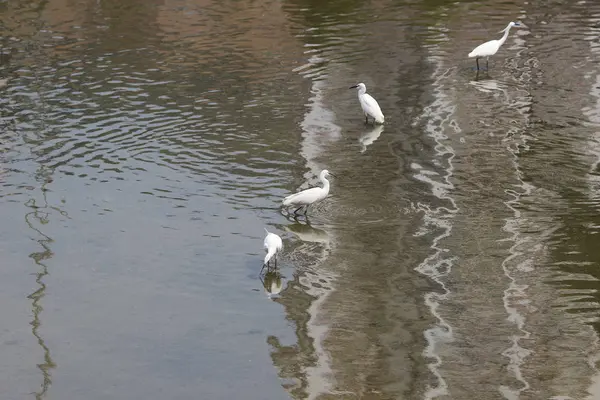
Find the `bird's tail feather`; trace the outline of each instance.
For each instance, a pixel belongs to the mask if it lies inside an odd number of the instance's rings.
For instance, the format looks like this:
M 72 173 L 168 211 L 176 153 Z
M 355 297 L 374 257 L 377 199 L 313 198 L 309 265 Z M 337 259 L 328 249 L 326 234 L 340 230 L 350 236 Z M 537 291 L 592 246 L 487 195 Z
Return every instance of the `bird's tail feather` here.
M 291 195 L 290 195 L 284 198 L 282 204 L 285 206 L 289 205 L 291 200 L 294 196 L 294 194 L 293 194 Z

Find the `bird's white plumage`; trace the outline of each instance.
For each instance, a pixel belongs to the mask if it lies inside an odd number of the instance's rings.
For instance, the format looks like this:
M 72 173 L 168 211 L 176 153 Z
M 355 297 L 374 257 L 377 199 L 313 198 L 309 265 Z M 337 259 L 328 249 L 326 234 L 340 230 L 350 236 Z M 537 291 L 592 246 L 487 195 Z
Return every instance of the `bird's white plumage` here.
M 494 55 L 498 51 L 501 46 L 506 40 L 508 36 L 510 29 L 511 28 L 518 25 L 514 22 L 510 22 L 504 30 L 503 29 L 504 34 L 502 38 L 498 40 L 492 40 L 484 43 L 476 47 L 473 51 L 468 54 L 468 57 L 470 58 L 477 57 L 475 58 L 488 57 Z
M 497 52 L 500 47 L 502 43 L 498 40 L 491 40 L 476 47 L 468 56 L 469 58 L 478 57 L 488 57 L 493 55 Z
M 265 228 L 267 234 L 264 240 L 264 248 L 267 254 L 265 256 L 264 260 L 264 264 L 268 264 L 272 257 L 274 256 L 283 249 L 283 243 L 281 237 L 274 233 L 270 232 Z
M 358 95 L 359 101 L 365 117 L 369 117 L 373 118 L 376 123 L 383 124 L 384 122 L 384 116 L 377 101 L 370 95 L 366 91 L 366 87 L 364 83 L 360 83 L 355 86 L 358 90 Z
M 326 177 L 331 174 L 326 169 L 320 172 L 319 178 L 323 184 L 323 187 L 316 187 L 304 190 L 300 192 L 291 195 L 284 198 L 283 202 L 283 206 L 294 206 L 298 207 L 303 206 L 307 206 L 320 201 L 326 198 L 329 192 L 330 184 Z

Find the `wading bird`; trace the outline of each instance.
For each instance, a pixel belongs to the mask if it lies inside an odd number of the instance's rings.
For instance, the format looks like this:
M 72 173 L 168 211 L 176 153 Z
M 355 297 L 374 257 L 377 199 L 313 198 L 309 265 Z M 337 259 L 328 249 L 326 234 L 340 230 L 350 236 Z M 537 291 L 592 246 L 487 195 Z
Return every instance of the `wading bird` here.
M 261 273 L 266 266 L 269 271 L 269 264 L 272 258 L 274 259 L 275 269 L 277 266 L 277 253 L 283 250 L 283 243 L 281 238 L 276 234 L 269 232 L 265 227 L 265 231 L 267 234 L 264 240 L 264 248 L 266 253 L 263 266 L 260 272 Z
M 304 190 L 286 197 L 284 199 L 282 203 L 284 207 L 289 207 L 291 206 L 298 207 L 293 214 L 297 214 L 299 210 L 305 207 L 304 214 L 306 215 L 309 206 L 326 198 L 329 192 L 330 184 L 326 177 L 333 175 L 326 169 L 321 171 L 319 178 L 323 185 L 323 187 L 316 187 Z
M 377 102 L 373 97 L 366 93 L 366 87 L 364 83 L 357 83 L 359 84 L 350 87 L 350 89 L 354 88 L 358 88 L 358 96 L 361 107 L 365 116 L 366 123 L 368 123 L 369 117 L 373 118 L 374 122 L 380 124 L 384 124 L 384 116 Z
M 510 22 L 505 29 L 498 33 L 504 33 L 502 38 L 498 40 L 492 40 L 482 44 L 478 46 L 467 56 L 470 58 L 476 57 L 477 72 L 480 70 L 478 62 L 479 58 L 486 57 L 486 68 L 488 68 L 489 57 L 495 54 L 506 40 L 508 36 L 510 29 L 515 26 L 519 26 L 519 24 L 514 22 Z

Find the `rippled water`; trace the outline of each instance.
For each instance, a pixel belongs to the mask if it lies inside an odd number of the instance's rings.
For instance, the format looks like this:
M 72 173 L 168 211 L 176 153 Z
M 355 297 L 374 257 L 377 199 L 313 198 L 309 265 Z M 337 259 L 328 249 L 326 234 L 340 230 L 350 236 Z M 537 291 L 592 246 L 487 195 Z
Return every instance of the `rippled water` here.
M 0 376 L 3 398 L 336 399 L 591 399 L 600 396 L 599 360 L 600 198 L 600 7 L 592 2 L 473 2 L 159 1 L 16 2 L 0 1 L 0 169 L 2 357 Z M 278 211 L 282 196 L 317 183 L 316 174 L 325 167 L 335 173 L 330 197 L 312 210 L 308 221 L 290 221 Z M 494 37 L 511 20 L 522 21 L 490 64 L 490 70 L 476 74 L 466 54 L 475 46 Z M 260 279 L 264 226 L 282 235 L 285 248 L 278 271 Z M 363 81 L 386 115 L 386 126 L 365 126 L 354 91 L 347 87 Z

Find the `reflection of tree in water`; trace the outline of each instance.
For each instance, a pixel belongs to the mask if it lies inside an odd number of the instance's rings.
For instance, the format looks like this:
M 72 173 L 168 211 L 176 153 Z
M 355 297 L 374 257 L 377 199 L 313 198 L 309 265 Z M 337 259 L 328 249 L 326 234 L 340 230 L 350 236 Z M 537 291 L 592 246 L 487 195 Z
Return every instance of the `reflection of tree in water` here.
M 529 235 L 545 244 L 538 252 L 547 257 L 542 261 L 533 258 L 533 263 L 551 271 L 552 279 L 546 279 L 544 283 L 558 289 L 552 301 L 554 307 L 563 309 L 567 314 L 579 314 L 582 319 L 600 335 L 600 323 L 598 319 L 600 300 L 597 282 L 600 278 L 600 246 L 598 246 L 598 226 L 600 226 L 600 196 L 585 182 L 599 172 L 589 170 L 589 166 L 577 157 L 579 151 L 577 146 L 589 140 L 585 130 L 572 131 L 568 123 L 548 122 L 530 110 L 529 118 L 536 122 L 529 125 L 523 136 L 535 138 L 544 136 L 545 140 L 535 141 L 535 146 L 522 146 L 514 155 L 525 182 L 534 182 L 537 187 L 530 194 L 519 199 L 519 210 L 522 215 L 519 230 L 525 236 L 531 232 L 537 233 Z M 570 152 L 555 146 L 564 137 L 569 137 L 572 142 L 565 141 L 564 145 L 573 146 Z M 547 159 L 559 160 L 556 164 L 548 167 Z M 536 247 L 529 245 L 530 252 L 534 252 Z
M 317 360 L 312 338 L 308 335 L 307 324 L 310 319 L 309 308 L 314 298 L 305 292 L 299 281 L 299 277 L 295 276 L 288 284 L 286 290 L 287 295 L 274 300 L 282 305 L 288 318 L 294 322 L 297 343 L 290 345 L 282 345 L 276 336 L 268 336 L 267 343 L 272 347 L 271 356 L 273 363 L 278 369 L 279 377 L 286 381 L 282 386 L 295 398 L 307 398 L 307 378 L 306 369 L 316 366 Z
M 51 357 L 50 351 L 45 342 L 40 332 L 41 322 L 41 316 L 43 309 L 41 301 L 45 295 L 46 286 L 43 280 L 48 273 L 48 267 L 44 262 L 52 257 L 53 254 L 49 247 L 53 240 L 36 227 L 36 222 L 40 225 L 46 225 L 49 221 L 49 210 L 55 210 L 59 212 L 63 215 L 67 214 L 63 211 L 48 205 L 46 197 L 46 185 L 51 182 L 51 177 L 44 170 L 40 170 L 37 177 L 43 181 L 41 189 L 43 198 L 43 205 L 38 205 L 34 198 L 29 201 L 25 205 L 33 210 L 25 215 L 25 221 L 30 228 L 42 237 L 38 242 L 44 250 L 30 254 L 30 256 L 38 266 L 39 270 L 36 274 L 36 283 L 40 287 L 27 297 L 32 300 L 33 319 L 31 322 L 32 332 L 44 353 L 44 362 L 37 365 L 43 376 L 43 381 L 40 389 L 35 394 L 36 399 L 40 399 L 44 398 L 51 384 L 51 377 L 50 370 L 56 366 Z
M 600 219 L 597 215 L 596 205 L 589 200 L 573 191 L 567 200 L 571 209 L 585 210 L 586 216 L 582 218 L 576 214 L 561 216 L 561 223 L 559 228 L 554 231 L 549 241 L 553 245 L 548 247 L 550 251 L 551 265 L 562 273 L 548 283 L 564 291 L 560 295 L 569 306 L 564 308 L 567 313 L 580 314 L 587 317 L 586 323 L 593 327 L 598 334 L 600 334 L 600 323 L 598 319 L 598 310 L 600 302 L 600 294 L 597 289 L 600 278 L 600 272 L 598 268 L 600 261 L 600 246 L 598 246 L 598 232 L 597 228 L 600 224 Z

